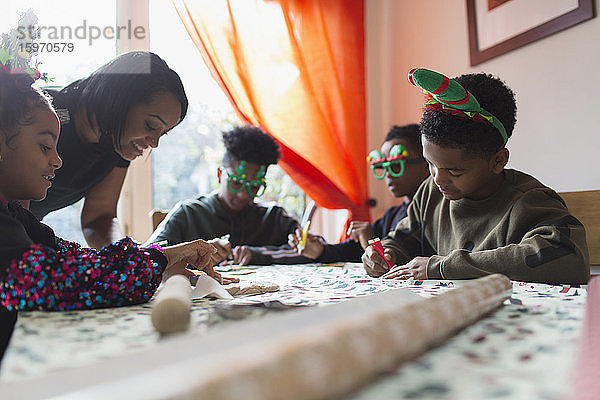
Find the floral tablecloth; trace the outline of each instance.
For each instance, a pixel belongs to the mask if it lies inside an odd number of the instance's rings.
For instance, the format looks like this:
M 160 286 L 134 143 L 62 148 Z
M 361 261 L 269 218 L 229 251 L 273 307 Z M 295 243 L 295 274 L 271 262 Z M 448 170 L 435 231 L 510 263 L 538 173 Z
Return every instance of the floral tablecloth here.
M 362 390 L 347 397 L 353 399 L 558 399 L 567 391 L 570 370 L 574 362 L 585 308 L 586 288 L 513 282 L 513 294 L 501 309 L 459 333 L 443 345 L 383 376 Z M 152 347 L 162 339 L 153 328 L 150 320 L 151 305 L 74 312 L 22 312 L 0 370 L 0 384 L 64 369 L 81 367 L 102 359 L 110 358 Z M 225 324 L 235 324 L 239 318 L 257 318 L 280 309 L 303 306 L 321 306 L 398 287 L 405 287 L 422 296 L 430 297 L 460 286 L 461 281 L 443 281 L 437 280 L 406 282 L 370 278 L 364 272 L 360 264 L 332 265 L 310 265 L 247 267 L 223 272 L 244 280 L 277 283 L 281 291 L 227 301 L 204 299 L 194 301 L 190 330 L 183 335 L 198 335 Z

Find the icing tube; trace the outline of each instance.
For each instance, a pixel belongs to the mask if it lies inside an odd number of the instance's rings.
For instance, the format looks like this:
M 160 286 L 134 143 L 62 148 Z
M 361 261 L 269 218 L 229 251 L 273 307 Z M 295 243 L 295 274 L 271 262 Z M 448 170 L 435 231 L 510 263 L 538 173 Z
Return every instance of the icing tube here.
M 152 309 L 152 323 L 156 330 L 162 334 L 168 334 L 180 332 L 187 330 L 190 324 L 191 296 L 192 291 L 189 279 L 183 275 L 173 275 L 164 282 L 159 288 Z
M 375 239 L 368 240 L 368 243 L 373 249 L 376 252 L 383 258 L 386 263 L 388 267 L 388 270 L 391 270 L 395 265 L 389 260 L 385 257 L 383 248 L 379 238 L 375 238 Z

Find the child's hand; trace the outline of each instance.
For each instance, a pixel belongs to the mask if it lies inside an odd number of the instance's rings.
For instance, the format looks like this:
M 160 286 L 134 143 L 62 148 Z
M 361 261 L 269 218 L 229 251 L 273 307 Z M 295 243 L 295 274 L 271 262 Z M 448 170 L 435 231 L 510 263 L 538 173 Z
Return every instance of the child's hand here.
M 234 264 L 241 265 L 247 265 L 250 263 L 252 255 L 248 247 L 246 246 L 237 246 L 232 250 Z
M 388 272 L 388 268 L 387 264 L 381 256 L 377 252 L 373 250 L 371 246 L 368 246 L 365 251 L 365 252 L 361 258 L 363 262 L 363 266 L 368 275 L 375 277 L 378 277 Z M 384 256 L 393 263 L 394 258 L 392 251 L 388 248 L 384 248 Z
M 395 267 L 385 274 L 380 277 L 387 279 L 406 279 L 413 278 L 419 280 L 423 280 L 427 279 L 427 266 L 429 257 L 416 257 L 408 263 L 404 265 Z
M 317 258 L 322 254 L 324 250 L 324 246 L 323 239 L 317 235 L 307 234 L 307 238 L 306 243 L 303 249 L 301 250 L 300 255 L 313 259 Z
M 209 264 L 213 256 L 217 251 L 217 249 L 209 243 L 201 239 L 199 239 L 194 241 L 181 243 L 173 246 L 163 247 L 164 253 L 167 260 L 167 268 L 172 264 L 176 264 L 182 262 L 191 264 L 200 270 L 203 270 L 205 266 Z
M 368 246 L 368 240 L 373 239 L 376 237 L 371 224 L 369 222 L 361 221 L 351 221 L 347 233 L 348 236 L 355 241 L 360 243 L 363 249 L 367 250 L 366 249 Z
M 288 234 L 288 243 L 293 249 L 297 250 L 297 247 L 300 241 L 301 234 L 299 230 L 297 228 L 296 230 L 296 234 Z
M 212 264 L 215 265 L 231 257 L 232 257 L 232 251 L 231 244 L 228 239 L 222 238 L 216 238 L 206 241 L 213 245 L 216 249 L 216 253 L 212 257 Z
M 298 251 L 299 250 L 299 254 L 308 258 L 315 259 L 319 257 L 323 253 L 324 249 L 324 244 L 323 239 L 319 236 L 308 233 L 307 236 L 306 242 L 304 247 L 299 246 L 300 242 L 301 233 L 299 229 L 297 229 L 295 234 L 288 234 L 288 244 L 294 249 Z

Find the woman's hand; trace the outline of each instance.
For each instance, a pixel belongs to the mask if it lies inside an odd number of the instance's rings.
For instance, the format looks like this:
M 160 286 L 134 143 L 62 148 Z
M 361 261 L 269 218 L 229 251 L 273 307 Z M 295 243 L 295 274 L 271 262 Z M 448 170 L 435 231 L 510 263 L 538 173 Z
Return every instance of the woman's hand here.
M 370 246 L 368 246 L 365 252 L 360 259 L 363 261 L 363 266 L 368 275 L 375 277 L 379 277 L 388 272 L 388 266 L 384 259 Z M 384 255 L 387 259 L 393 263 L 394 259 L 393 252 L 388 248 L 384 248 Z
M 413 278 L 419 280 L 423 280 L 427 279 L 427 265 L 430 257 L 416 257 L 408 263 L 404 265 L 400 266 L 396 266 L 388 272 L 381 276 L 381 278 L 388 279 L 406 279 Z
M 361 244 L 361 245 L 365 251 L 368 246 L 368 240 L 375 238 L 376 236 L 373 230 L 372 226 L 369 222 L 361 221 L 351 221 L 347 233 L 348 236 L 355 241 Z
M 183 262 L 187 264 L 191 264 L 199 270 L 203 270 L 208 266 L 213 267 L 209 264 L 217 250 L 213 245 L 201 239 L 199 239 L 194 241 L 181 243 L 176 245 L 165 247 L 163 248 L 165 256 L 167 260 L 167 268 L 172 264 L 176 264 Z
M 236 283 L 240 281 L 238 278 L 223 276 L 219 273 L 215 271 L 214 270 L 213 268 L 212 263 L 210 264 L 204 268 L 204 272 L 218 282 L 222 284 Z
M 195 275 L 193 271 L 189 270 L 187 267 L 188 264 L 185 262 L 178 262 L 176 263 L 172 263 L 167 265 L 167 266 L 163 272 L 162 277 L 162 281 L 164 282 L 171 277 L 175 275 L 183 275 L 187 277 L 190 277 Z
M 216 265 L 225 260 L 232 257 L 232 250 L 231 243 L 224 237 L 220 238 L 216 238 L 206 241 L 213 245 L 216 249 L 216 253 L 212 257 L 212 264 Z

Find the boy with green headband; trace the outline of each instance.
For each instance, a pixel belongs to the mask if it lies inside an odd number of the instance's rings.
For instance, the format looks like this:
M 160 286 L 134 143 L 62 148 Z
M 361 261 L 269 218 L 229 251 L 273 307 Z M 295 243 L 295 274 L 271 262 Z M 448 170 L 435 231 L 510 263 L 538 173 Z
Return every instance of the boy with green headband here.
M 222 134 L 225 150 L 222 165 L 217 172 L 220 188 L 217 193 L 180 202 L 174 207 L 152 235 L 148 242 L 156 243 L 165 242 L 172 244 L 188 241 L 188 238 L 203 238 L 219 249 L 214 261 L 219 262 L 227 258 L 233 258 L 234 263 L 242 265 L 251 264 L 285 264 L 309 262 L 307 258 L 300 256 L 287 245 L 288 234 L 293 233 L 299 226 L 298 222 L 285 212 L 283 208 L 275 205 L 267 206 L 256 203 L 255 199 L 262 195 L 266 186 L 265 176 L 269 165 L 276 164 L 280 157 L 278 144 L 259 128 L 247 125 L 235 128 Z
M 583 225 L 569 213 L 562 199 L 552 190 L 525 173 L 505 168 L 510 155 L 505 143 L 511 135 L 516 121 L 516 105 L 513 92 L 501 80 L 486 74 L 469 74 L 450 79 L 434 71 L 416 69 L 409 72 L 409 81 L 425 91 L 427 98 L 421 123 L 424 156 L 428 163 L 431 175 L 419 189 L 408 209 L 408 214 L 382 243 L 385 257 L 397 266 L 389 270 L 382 257 L 369 247 L 362 258 L 365 270 L 371 275 L 399 279 L 464 279 L 480 277 L 492 273 L 501 273 L 513 280 L 559 284 L 585 284 L 589 279 L 589 258 Z

